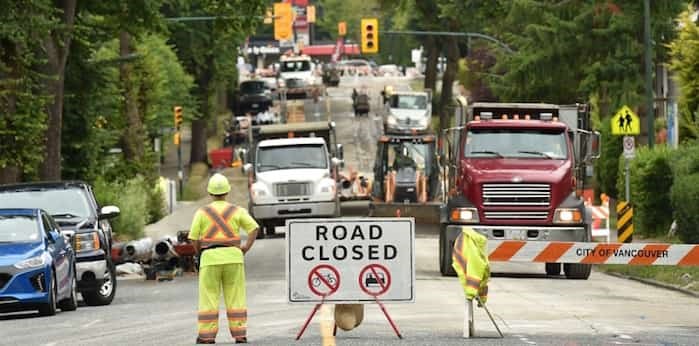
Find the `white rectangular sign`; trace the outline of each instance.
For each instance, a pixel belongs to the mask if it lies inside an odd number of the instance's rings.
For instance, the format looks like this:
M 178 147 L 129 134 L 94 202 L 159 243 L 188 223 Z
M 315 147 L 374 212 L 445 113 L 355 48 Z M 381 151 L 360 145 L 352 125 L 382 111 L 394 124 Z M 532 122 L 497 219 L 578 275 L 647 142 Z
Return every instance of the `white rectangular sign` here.
M 316 303 L 322 301 L 334 303 L 351 303 L 372 302 L 378 299 L 382 302 L 415 302 L 415 255 L 414 250 L 415 228 L 413 218 L 334 218 L 332 219 L 290 219 L 286 221 L 287 259 L 287 298 L 290 303 Z

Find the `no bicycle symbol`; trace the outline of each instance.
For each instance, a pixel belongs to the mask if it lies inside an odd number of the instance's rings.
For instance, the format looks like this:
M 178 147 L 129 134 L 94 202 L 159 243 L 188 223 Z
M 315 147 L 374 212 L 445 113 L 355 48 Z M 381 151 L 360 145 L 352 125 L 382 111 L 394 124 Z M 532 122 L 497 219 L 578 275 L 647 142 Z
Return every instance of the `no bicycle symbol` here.
M 359 286 L 364 292 L 371 296 L 376 297 L 387 292 L 391 284 L 391 275 L 387 268 L 379 264 L 369 264 L 362 269 L 359 276 Z
M 321 297 L 326 297 L 331 295 L 337 291 L 340 285 L 340 276 L 337 269 L 329 265 L 322 264 L 315 267 L 309 272 L 308 281 L 308 287 L 313 293 Z

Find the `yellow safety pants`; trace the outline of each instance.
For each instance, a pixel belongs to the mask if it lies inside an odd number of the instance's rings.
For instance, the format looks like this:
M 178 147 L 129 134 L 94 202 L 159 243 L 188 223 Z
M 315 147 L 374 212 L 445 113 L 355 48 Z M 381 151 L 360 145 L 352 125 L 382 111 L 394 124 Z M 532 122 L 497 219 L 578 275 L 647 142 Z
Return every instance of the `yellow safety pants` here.
M 218 330 L 218 319 L 220 296 L 223 289 L 229 330 L 233 338 L 240 338 L 246 336 L 247 317 L 245 276 L 244 263 L 228 264 L 201 266 L 199 274 L 199 298 L 198 321 L 198 338 L 205 341 L 210 340 L 215 340 Z

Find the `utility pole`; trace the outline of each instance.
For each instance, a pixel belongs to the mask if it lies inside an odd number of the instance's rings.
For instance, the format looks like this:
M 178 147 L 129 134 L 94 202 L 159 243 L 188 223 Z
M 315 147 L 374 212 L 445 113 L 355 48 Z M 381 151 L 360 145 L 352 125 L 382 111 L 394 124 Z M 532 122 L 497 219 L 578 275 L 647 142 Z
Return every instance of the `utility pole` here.
M 654 144 L 654 107 L 652 73 L 652 55 L 651 36 L 650 13 L 650 0 L 644 0 L 644 28 L 645 68 L 646 107 L 647 111 L 648 143 L 649 147 L 652 148 Z

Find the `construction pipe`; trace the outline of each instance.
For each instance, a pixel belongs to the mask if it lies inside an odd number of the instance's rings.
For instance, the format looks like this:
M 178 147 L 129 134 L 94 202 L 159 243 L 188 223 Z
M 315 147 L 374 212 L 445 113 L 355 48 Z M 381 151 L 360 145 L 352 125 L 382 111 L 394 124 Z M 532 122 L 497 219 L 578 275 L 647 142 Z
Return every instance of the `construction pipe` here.
M 146 262 L 150 260 L 152 252 L 153 242 L 152 238 L 144 238 L 137 240 L 128 242 L 124 247 L 122 257 L 125 262 L 131 261 L 132 262 Z

